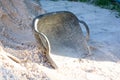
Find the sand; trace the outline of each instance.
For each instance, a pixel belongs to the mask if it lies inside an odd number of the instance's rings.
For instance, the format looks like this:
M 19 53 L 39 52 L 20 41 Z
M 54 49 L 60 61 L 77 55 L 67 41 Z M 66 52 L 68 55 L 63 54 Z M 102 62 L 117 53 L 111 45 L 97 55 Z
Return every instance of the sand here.
M 91 48 L 92 55 L 84 58 L 76 58 L 64 56 L 54 55 L 53 54 L 54 58 L 58 58 L 58 61 L 54 61 L 59 65 L 57 70 L 52 69 L 49 64 L 46 60 L 45 56 L 41 54 L 39 50 L 37 49 L 36 44 L 37 44 L 34 37 L 32 33 L 31 27 L 30 27 L 32 20 L 35 16 L 34 14 L 38 15 L 39 14 L 44 13 L 44 10 L 43 12 L 41 11 L 38 13 L 35 11 L 27 11 L 30 6 L 24 7 L 26 6 L 21 3 L 14 5 L 16 7 L 21 5 L 20 10 L 24 12 L 24 13 L 16 17 L 16 18 L 20 20 L 15 20 L 13 16 L 13 22 L 11 19 L 7 20 L 5 16 L 2 20 L 4 23 L 0 22 L 0 42 L 3 44 L 0 44 L 0 75 L 1 75 L 0 79 L 3 80 L 11 80 L 9 79 L 16 80 L 41 80 L 39 79 L 46 80 L 97 80 L 120 80 L 120 26 L 120 18 L 117 18 L 117 12 L 105 9 L 98 7 L 85 3 L 76 2 L 60 1 L 55 1 L 41 0 L 40 2 L 42 6 L 42 7 L 46 12 L 61 11 L 65 10 L 66 11 L 70 11 L 74 13 L 80 20 L 84 20 L 88 25 L 90 29 L 90 39 L 88 43 Z M 24 60 L 27 56 L 29 60 L 25 63 L 17 63 L 10 59 L 5 55 L 6 53 L 12 54 L 21 60 Z M 83 25 L 81 25 L 82 29 L 85 34 L 86 32 Z M 32 13 L 31 16 L 26 16 L 30 13 Z M 5 22 L 7 22 L 7 24 L 5 27 Z M 21 23 L 18 25 L 14 23 L 16 23 Z M 68 54 L 71 56 L 74 54 Z M 36 5 L 37 4 L 31 3 L 32 4 Z M 23 25 L 24 23 L 28 25 Z M 21 8 L 25 7 L 25 9 Z M 64 61 L 64 59 L 66 60 L 68 61 Z M 0 11 L 2 10 L 1 8 Z M 15 11 L 17 10 L 12 10 Z M 1 19 L 1 14 L 0 17 Z

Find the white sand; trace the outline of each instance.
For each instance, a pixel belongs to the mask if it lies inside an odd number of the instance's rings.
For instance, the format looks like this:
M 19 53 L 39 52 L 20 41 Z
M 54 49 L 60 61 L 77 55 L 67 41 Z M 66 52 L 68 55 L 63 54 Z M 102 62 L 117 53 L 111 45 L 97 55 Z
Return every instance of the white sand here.
M 45 0 L 41 0 L 42 7 L 48 12 L 59 11 L 64 10 L 73 12 L 80 20 L 84 20 L 89 26 L 90 30 L 90 37 L 89 44 L 92 48 L 91 49 L 93 55 L 92 55 L 88 57 L 79 59 L 79 58 L 68 57 L 64 56 L 54 55 L 53 54 L 54 58 L 59 58 L 57 59 L 59 60 L 55 61 L 58 65 L 59 68 L 56 70 L 51 69 L 47 62 L 44 61 L 46 61 L 44 55 L 39 55 L 39 51 L 36 46 L 36 43 L 30 27 L 31 19 L 36 16 L 26 16 L 30 13 L 26 10 L 30 8 L 24 8 L 24 3 L 22 6 L 22 3 L 16 4 L 18 2 L 15 2 L 15 7 L 18 7 L 18 11 L 20 10 L 24 16 L 13 15 L 13 17 L 15 17 L 19 20 L 14 20 L 8 18 L 10 17 L 3 17 L 0 23 L 0 41 L 1 42 L 3 46 L 0 45 L 0 80 L 8 80 L 6 79 L 18 80 L 22 79 L 23 80 L 32 80 L 30 79 L 38 80 L 42 79 L 46 80 L 50 80 L 46 77 L 46 75 L 52 80 L 120 80 L 120 18 L 116 18 L 116 14 L 117 12 L 105 9 L 100 8 L 89 4 L 84 3 L 72 2 L 62 1 L 56 2 Z M 21 64 L 16 63 L 10 59 L 5 55 L 5 53 L 9 53 L 21 59 L 28 57 L 28 62 L 24 64 L 25 63 Z M 39 65 L 44 65 L 48 66 L 47 68 Z M 1 24 L 4 24 L 7 23 L 7 26 L 3 25 L 3 27 Z M 86 33 L 83 26 L 82 26 L 84 33 Z M 4 13 L 1 8 L 0 13 Z M 9 10 L 13 10 L 11 6 Z M 16 24 L 14 23 L 20 23 L 20 25 Z M 34 11 L 33 11 L 33 13 L 38 13 Z M 70 54 L 71 57 L 74 54 Z M 1 17 L 3 15 L 0 15 L 0 19 Z M 37 6 L 36 6 L 38 10 L 39 10 Z M 18 21 L 22 20 L 22 22 Z M 24 23 L 26 24 L 28 25 L 24 25 Z M 6 8 L 9 8 L 9 4 L 8 7 Z M 41 10 L 40 13 L 42 12 Z

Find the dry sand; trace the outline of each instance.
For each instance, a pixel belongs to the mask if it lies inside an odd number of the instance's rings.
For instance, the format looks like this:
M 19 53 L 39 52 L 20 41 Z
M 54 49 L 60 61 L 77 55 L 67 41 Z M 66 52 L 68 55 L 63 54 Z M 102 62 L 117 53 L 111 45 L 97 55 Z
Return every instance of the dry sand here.
M 28 14 L 27 12 L 20 15 L 25 15 L 23 21 L 20 25 L 17 26 L 10 23 L 9 22 L 10 26 L 6 29 L 3 28 L 2 25 L 0 27 L 0 40 L 2 44 L 0 48 L 0 80 L 21 80 L 19 79 L 26 80 L 42 80 L 40 79 L 47 80 L 58 80 L 120 80 L 120 18 L 116 18 L 116 14 L 117 12 L 105 9 L 100 8 L 89 4 L 76 2 L 60 1 L 56 1 L 56 2 L 44 0 L 45 1 L 40 1 L 44 10 L 48 12 L 58 11 L 65 10 L 73 12 L 80 20 L 84 20 L 89 26 L 91 34 L 90 35 L 89 45 L 91 46 L 92 55 L 88 57 L 79 59 L 79 58 L 68 57 L 64 56 L 53 55 L 55 59 L 56 58 L 60 58 L 58 59 L 60 60 L 56 61 L 59 66 L 58 70 L 54 70 L 50 68 L 49 63 L 45 62 L 46 60 L 43 59 L 45 55 L 38 55 L 39 51 L 36 47 L 36 43 L 32 33 L 31 29 L 28 24 L 26 28 L 25 26 L 27 25 L 21 25 L 24 23 L 30 22 L 31 20 L 27 21 L 26 15 Z M 20 64 L 16 63 L 7 57 L 2 53 L 9 53 L 17 57 L 22 60 L 23 59 L 27 56 L 28 56 L 28 61 L 29 62 Z M 83 28 L 83 32 L 85 33 L 86 32 Z M 64 59 L 68 60 L 66 61 L 62 60 Z M 44 67 L 40 65 L 48 66 Z M 21 9 L 22 11 L 22 7 L 21 5 Z M 17 16 L 18 18 L 19 20 L 19 16 Z M 21 3 L 17 4 L 20 5 Z M 33 19 L 33 16 L 29 16 L 32 17 Z M 70 55 L 71 56 L 74 54 Z M 46 77 L 48 76 L 49 78 Z

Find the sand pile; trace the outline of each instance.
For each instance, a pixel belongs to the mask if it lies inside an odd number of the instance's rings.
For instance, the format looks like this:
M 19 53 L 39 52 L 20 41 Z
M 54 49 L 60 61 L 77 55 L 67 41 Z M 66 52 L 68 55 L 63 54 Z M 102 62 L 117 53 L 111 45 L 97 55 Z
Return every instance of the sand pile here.
M 37 63 L 43 65 L 49 66 L 47 62 L 45 62 L 44 55 L 43 56 L 40 52 L 40 50 L 38 50 L 36 46 L 36 42 L 32 33 L 31 26 L 32 28 L 32 22 L 33 18 L 39 14 L 45 13 L 44 12 L 41 8 L 39 4 L 37 4 L 37 2 L 26 0 L 18 0 L 20 1 L 14 0 L 0 0 L 0 44 L 1 42 L 0 49 L 0 76 L 0 80 L 21 80 L 36 79 L 34 80 L 41 79 L 48 79 L 46 75 L 40 70 L 32 64 L 32 62 Z M 9 58 L 6 54 L 9 54 L 21 60 L 27 60 L 28 63 L 27 64 L 17 63 L 13 60 Z

